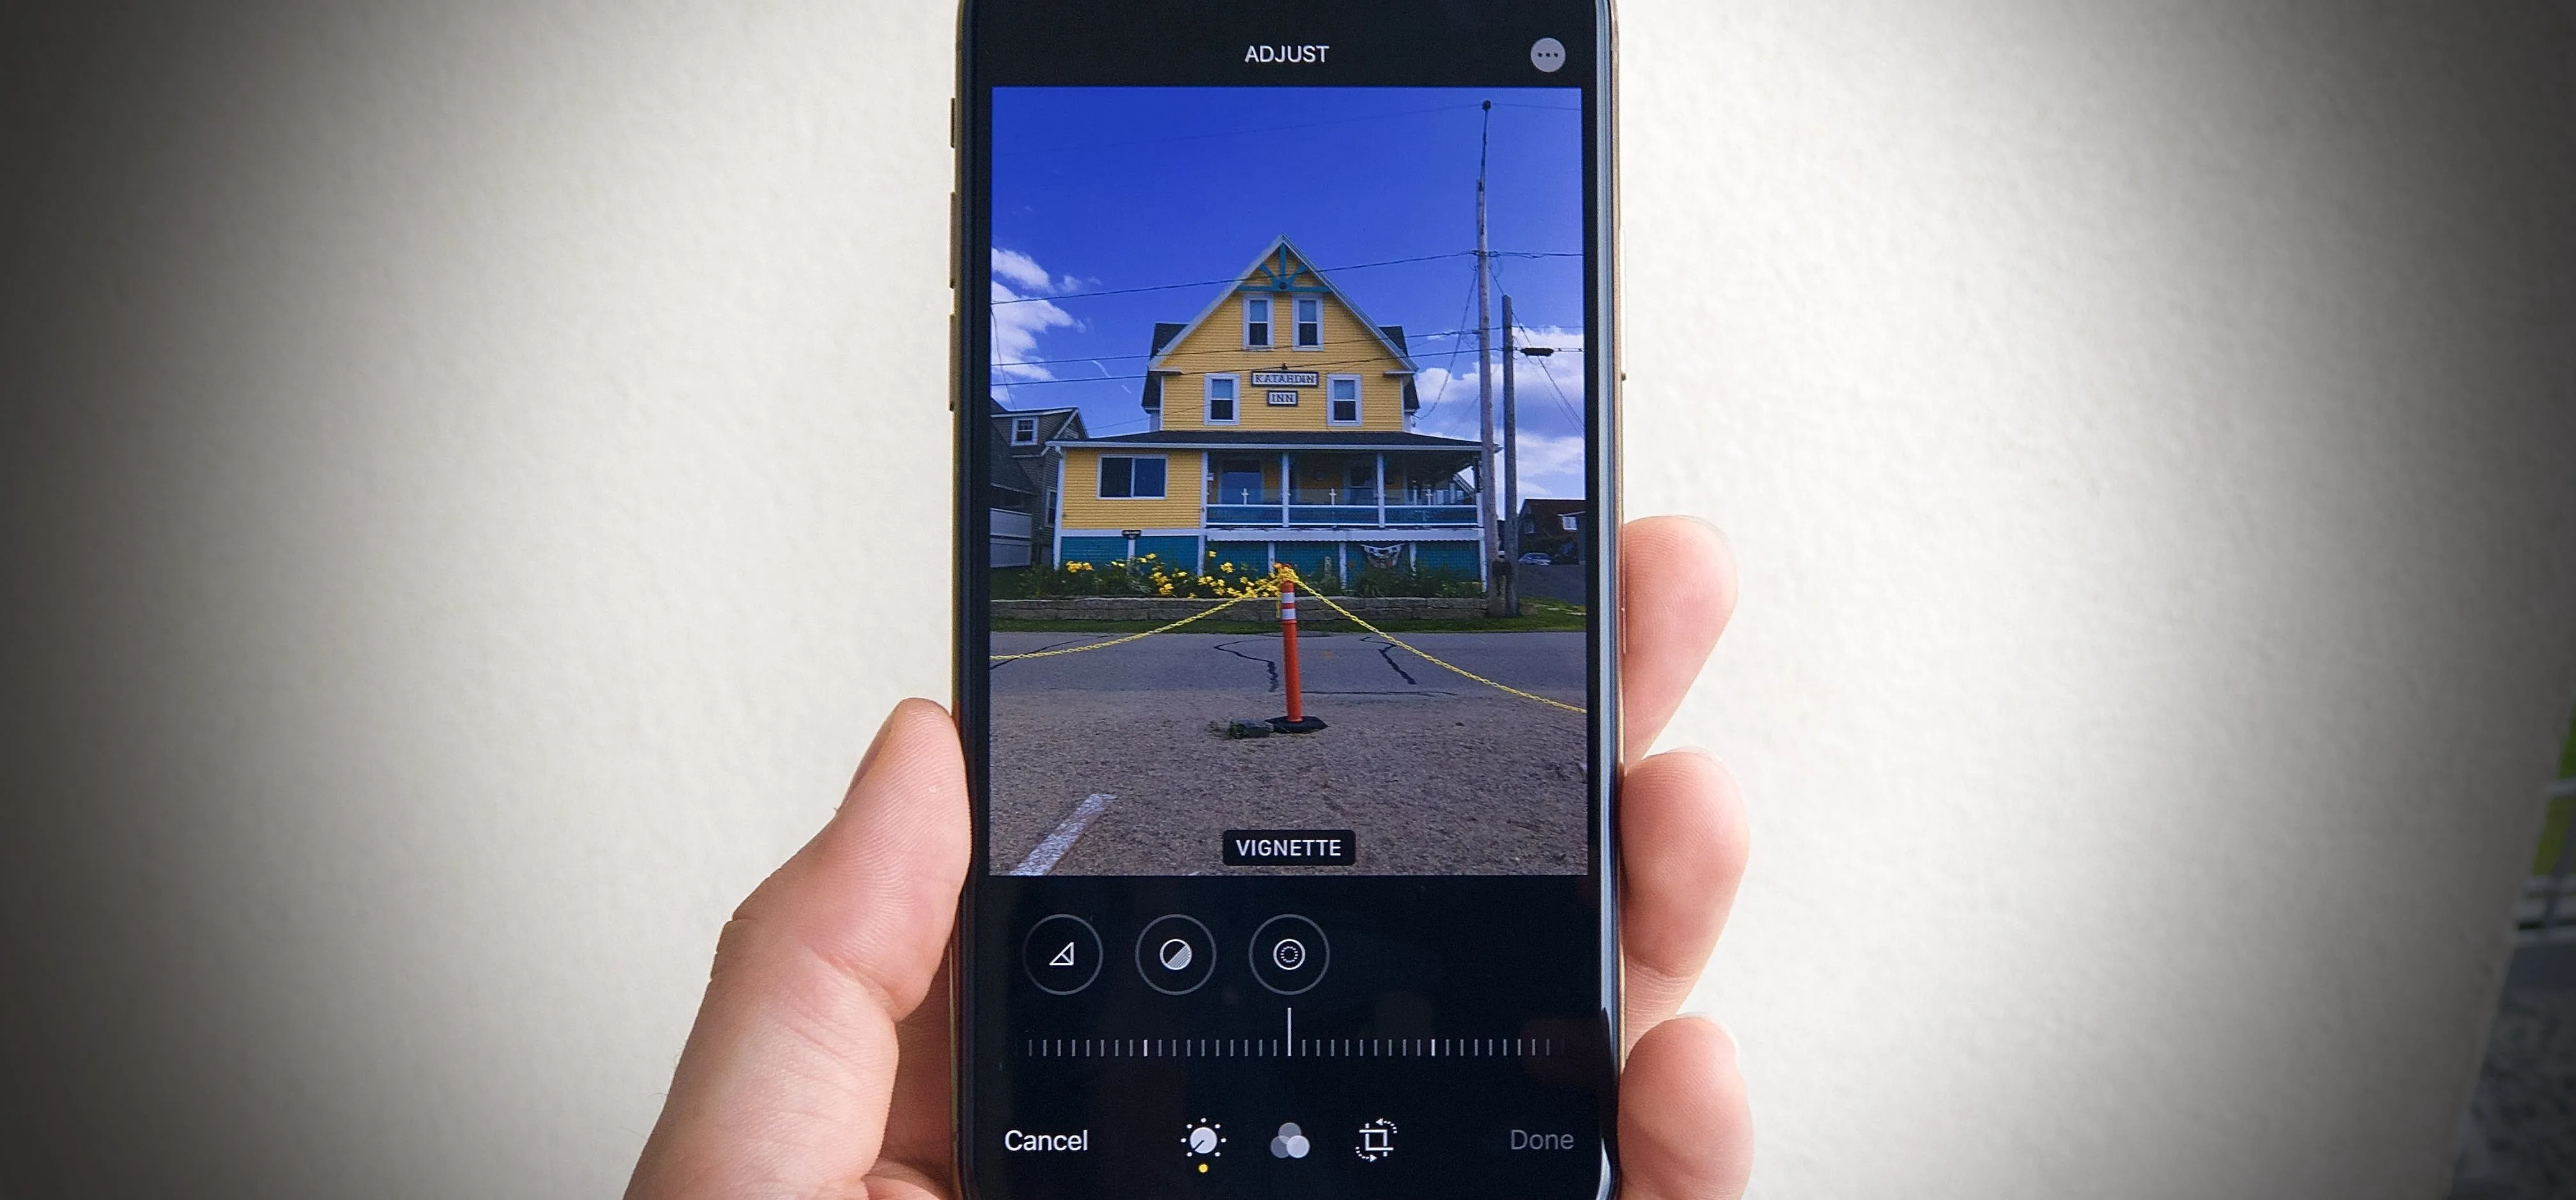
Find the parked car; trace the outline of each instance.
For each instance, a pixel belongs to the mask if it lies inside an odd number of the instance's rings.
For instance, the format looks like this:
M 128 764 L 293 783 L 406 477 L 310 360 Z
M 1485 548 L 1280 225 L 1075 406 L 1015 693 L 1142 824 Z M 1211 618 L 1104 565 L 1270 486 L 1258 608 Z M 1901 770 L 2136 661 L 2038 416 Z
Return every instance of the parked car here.
M 1554 565 L 1554 559 L 1546 553 L 1529 552 L 1521 555 L 1517 562 L 1523 565 Z

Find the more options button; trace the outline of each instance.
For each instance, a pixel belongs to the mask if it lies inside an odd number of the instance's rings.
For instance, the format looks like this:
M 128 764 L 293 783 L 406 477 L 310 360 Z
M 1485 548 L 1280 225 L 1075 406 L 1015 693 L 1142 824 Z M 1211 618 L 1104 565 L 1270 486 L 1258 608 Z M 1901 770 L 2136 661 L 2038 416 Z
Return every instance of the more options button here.
M 1249 947 L 1253 975 L 1266 988 L 1280 995 L 1298 995 L 1319 984 L 1329 967 L 1330 949 L 1322 929 L 1312 921 L 1300 915 L 1285 914 L 1273 917 L 1258 927 Z
M 1092 926 L 1080 917 L 1057 913 L 1033 924 L 1023 944 L 1024 967 L 1032 981 L 1043 991 L 1057 995 L 1071 995 L 1083 991 L 1096 979 L 1103 957 L 1101 940 Z

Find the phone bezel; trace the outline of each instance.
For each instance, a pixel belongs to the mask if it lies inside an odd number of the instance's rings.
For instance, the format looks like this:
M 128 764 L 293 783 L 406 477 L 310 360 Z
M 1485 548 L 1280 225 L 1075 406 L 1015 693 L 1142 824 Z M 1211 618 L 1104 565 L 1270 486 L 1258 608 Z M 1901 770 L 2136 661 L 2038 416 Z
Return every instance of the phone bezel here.
M 975 33 L 980 12 L 1008 6 L 1011 0 L 960 0 L 955 94 L 949 107 L 955 181 L 950 208 L 952 302 L 949 377 L 957 483 L 954 514 L 952 707 L 965 748 L 975 836 L 973 854 L 952 935 L 948 997 L 951 1039 L 952 1169 L 964 1196 L 980 1196 L 969 1140 L 974 1129 L 977 983 L 974 970 L 979 893 L 989 879 L 983 748 L 988 734 L 984 624 L 988 617 L 986 484 L 988 322 L 973 322 L 990 290 L 990 213 L 980 149 L 990 140 L 990 115 Z M 1615 1066 L 1625 1055 L 1616 813 L 1620 754 L 1618 540 L 1622 441 L 1618 258 L 1619 212 L 1615 14 L 1611 0 L 1591 0 L 1594 70 L 1588 82 L 1587 223 L 1587 473 L 1595 516 L 1584 542 L 1595 602 L 1588 656 L 1597 700 L 1591 707 L 1592 886 L 1598 915 L 1597 989 Z M 1616 1190 L 1616 1071 L 1602 1095 L 1603 1162 L 1598 1197 Z M 1136 38 L 1139 58 L 1155 54 L 1154 38 Z M 1369 3 L 1396 21 L 1395 5 Z M 1090 18 L 1105 21 L 1114 10 L 1093 9 Z

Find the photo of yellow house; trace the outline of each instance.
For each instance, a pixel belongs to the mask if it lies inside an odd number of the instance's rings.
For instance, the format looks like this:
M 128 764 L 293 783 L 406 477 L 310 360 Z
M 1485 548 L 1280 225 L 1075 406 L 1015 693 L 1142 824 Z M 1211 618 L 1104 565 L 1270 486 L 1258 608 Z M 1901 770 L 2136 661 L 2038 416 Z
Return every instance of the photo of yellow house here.
M 1412 432 L 1420 402 L 1403 329 L 1376 325 L 1282 236 L 1191 322 L 1155 325 L 1141 402 L 1150 423 L 1145 433 L 1052 440 L 1053 561 L 1103 564 L 1152 554 L 1159 561 L 1202 568 L 1217 561 L 1261 567 L 1285 562 L 1306 574 L 1346 579 L 1371 562 L 1482 580 L 1475 442 Z

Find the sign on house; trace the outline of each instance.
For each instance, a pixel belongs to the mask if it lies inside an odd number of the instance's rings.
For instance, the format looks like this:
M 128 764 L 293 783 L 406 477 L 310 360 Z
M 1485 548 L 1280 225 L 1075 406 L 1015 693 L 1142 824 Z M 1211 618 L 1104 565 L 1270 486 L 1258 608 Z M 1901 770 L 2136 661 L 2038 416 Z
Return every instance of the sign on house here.
M 1314 387 L 1319 385 L 1319 373 L 1312 371 L 1267 370 L 1251 372 L 1251 385 L 1257 387 Z

